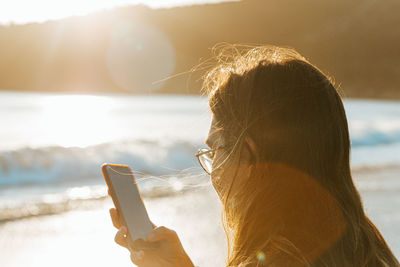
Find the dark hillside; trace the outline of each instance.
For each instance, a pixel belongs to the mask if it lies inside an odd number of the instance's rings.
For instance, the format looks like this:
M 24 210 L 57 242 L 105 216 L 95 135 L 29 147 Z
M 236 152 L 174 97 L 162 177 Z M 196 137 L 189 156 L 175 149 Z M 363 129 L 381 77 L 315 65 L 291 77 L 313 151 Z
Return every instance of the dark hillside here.
M 169 79 L 164 83 L 151 84 L 173 74 L 186 72 L 199 63 L 200 58 L 205 59 L 211 56 L 209 48 L 220 42 L 269 44 L 290 46 L 295 48 L 341 84 L 346 96 L 353 97 L 390 98 L 400 98 L 400 2 L 396 0 L 340 0 L 330 1 L 308 0 L 245 0 L 241 2 L 153 10 L 142 6 L 119 8 L 83 17 L 76 17 L 39 24 L 4 26 L 0 28 L 0 88 L 10 90 L 109 92 L 131 91 L 143 94 L 143 89 L 156 88 L 159 93 L 198 93 L 200 85 L 199 78 L 202 73 L 186 74 Z M 165 36 L 173 52 L 174 65 L 169 64 L 172 58 L 162 52 L 170 49 L 155 39 L 154 44 L 146 43 L 146 33 L 141 34 L 139 30 L 127 31 L 124 42 L 131 42 L 132 50 L 122 45 L 120 52 L 113 40 L 118 37 L 115 28 L 122 22 L 140 27 L 145 31 L 155 32 L 156 36 Z M 126 59 L 109 60 L 125 50 L 129 54 Z

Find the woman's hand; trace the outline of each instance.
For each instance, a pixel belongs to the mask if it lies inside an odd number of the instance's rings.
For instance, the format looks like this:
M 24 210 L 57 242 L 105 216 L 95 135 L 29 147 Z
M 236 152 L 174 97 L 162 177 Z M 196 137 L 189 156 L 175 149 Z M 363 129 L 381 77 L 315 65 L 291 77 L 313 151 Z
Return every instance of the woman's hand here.
M 110 209 L 110 214 L 114 226 L 119 229 L 115 236 L 115 242 L 129 250 L 131 254 L 131 259 L 133 263 L 141 267 L 192 267 L 194 266 L 190 259 L 184 250 L 178 236 L 175 231 L 169 229 L 163 226 L 154 228 L 152 232 L 150 232 L 145 241 L 151 243 L 157 243 L 154 249 L 139 250 L 139 251 L 133 249 L 129 247 L 126 235 L 127 231 L 126 227 L 122 226 L 119 219 L 118 211 L 114 208 Z

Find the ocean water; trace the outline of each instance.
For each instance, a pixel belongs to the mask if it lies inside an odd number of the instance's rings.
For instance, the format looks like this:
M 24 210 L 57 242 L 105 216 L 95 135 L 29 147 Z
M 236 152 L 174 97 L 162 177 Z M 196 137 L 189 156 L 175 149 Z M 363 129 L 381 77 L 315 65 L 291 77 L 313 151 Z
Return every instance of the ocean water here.
M 205 97 L 197 96 L 164 95 L 152 96 L 108 95 L 75 95 L 40 93 L 22 93 L 0 92 L 0 221 L 19 218 L 33 215 L 60 212 L 82 205 L 88 199 L 105 198 L 106 190 L 99 166 L 105 162 L 127 164 L 131 166 L 139 182 L 139 186 L 145 195 L 155 197 L 182 191 L 203 183 L 207 183 L 208 179 L 203 173 L 194 156 L 198 148 L 203 147 L 211 117 Z M 400 102 L 384 101 L 356 100 L 347 99 L 345 105 L 349 122 L 352 145 L 352 169 L 358 171 L 400 166 Z M 379 187 L 379 181 L 369 181 L 360 185 L 366 187 Z M 393 178 L 390 187 L 400 191 L 400 182 Z

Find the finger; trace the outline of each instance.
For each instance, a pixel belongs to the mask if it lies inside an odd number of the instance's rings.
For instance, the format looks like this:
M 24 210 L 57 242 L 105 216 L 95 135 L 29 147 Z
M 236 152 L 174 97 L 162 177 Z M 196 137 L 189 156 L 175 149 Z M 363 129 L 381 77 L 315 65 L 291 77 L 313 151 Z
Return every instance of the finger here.
M 140 251 L 142 250 L 138 251 L 131 251 L 130 258 L 131 256 L 131 260 L 134 264 L 139 265 L 142 263 L 144 256 L 144 251 Z
M 170 240 L 177 239 L 177 235 L 176 232 L 163 226 L 158 227 L 154 228 L 152 232 L 150 232 L 146 238 L 146 241 L 150 242 L 154 242 L 159 241 L 166 239 L 172 239 Z
M 113 222 L 114 227 L 118 229 L 121 228 L 122 225 L 121 225 L 118 211 L 114 208 L 111 208 L 109 211 L 111 219 L 112 219 L 112 224 Z
M 128 241 L 126 236 L 127 232 L 127 231 L 126 227 L 121 227 L 116 234 L 114 240 L 117 244 L 123 247 L 128 248 Z

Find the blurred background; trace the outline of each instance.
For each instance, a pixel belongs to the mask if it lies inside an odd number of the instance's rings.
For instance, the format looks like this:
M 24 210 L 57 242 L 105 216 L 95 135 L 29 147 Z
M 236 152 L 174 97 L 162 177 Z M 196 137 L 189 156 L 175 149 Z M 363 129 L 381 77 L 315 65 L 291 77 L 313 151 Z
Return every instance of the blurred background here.
M 0 2 L 0 249 L 0 266 L 12 267 L 29 266 L 111 266 L 131 266 L 128 253 L 112 243 L 115 232 L 108 217 L 108 208 L 112 207 L 99 166 L 105 162 L 127 164 L 131 166 L 139 182 L 150 216 L 155 224 L 165 225 L 177 230 L 188 253 L 198 266 L 223 266 L 226 249 L 224 234 L 220 225 L 221 208 L 208 180 L 198 165 L 194 155 L 204 142 L 211 120 L 206 97 L 201 95 L 201 77 L 210 65 L 211 48 L 218 43 L 269 44 L 292 47 L 334 78 L 343 96 L 348 117 L 352 144 L 351 161 L 354 178 L 363 198 L 367 213 L 383 234 L 396 256 L 400 254 L 400 0 L 355 0 L 351 1 L 285 0 L 97 0 L 45 1 L 12 0 Z

